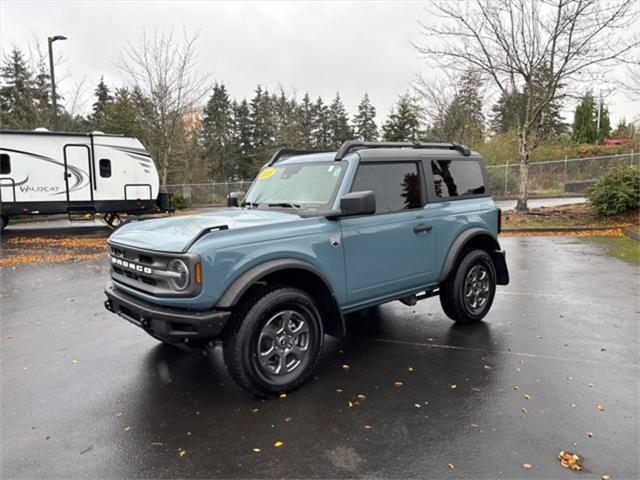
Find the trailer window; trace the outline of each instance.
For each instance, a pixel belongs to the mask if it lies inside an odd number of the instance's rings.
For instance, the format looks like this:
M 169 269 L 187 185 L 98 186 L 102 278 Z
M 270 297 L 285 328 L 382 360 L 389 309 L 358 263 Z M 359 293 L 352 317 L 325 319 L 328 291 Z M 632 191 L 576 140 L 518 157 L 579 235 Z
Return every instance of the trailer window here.
M 8 154 L 0 154 L 0 174 L 10 174 L 11 172 L 10 158 Z
M 100 177 L 107 178 L 111 177 L 111 161 L 108 159 L 100 159 L 99 164 Z

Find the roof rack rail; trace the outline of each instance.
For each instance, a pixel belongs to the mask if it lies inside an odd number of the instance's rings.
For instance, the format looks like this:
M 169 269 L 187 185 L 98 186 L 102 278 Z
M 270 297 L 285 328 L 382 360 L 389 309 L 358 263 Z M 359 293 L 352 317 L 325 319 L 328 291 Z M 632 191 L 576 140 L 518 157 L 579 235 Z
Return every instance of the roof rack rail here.
M 340 161 L 350 152 L 358 149 L 367 148 L 403 148 L 426 149 L 445 149 L 456 150 L 465 156 L 470 156 L 471 152 L 469 148 L 464 145 L 453 143 L 425 143 L 418 141 L 396 142 L 377 142 L 350 140 L 344 142 L 336 153 L 335 157 L 335 161 Z
M 288 158 L 292 156 L 309 154 L 318 153 L 327 153 L 327 150 L 300 150 L 284 148 L 281 148 L 273 155 L 271 159 L 267 164 L 267 166 L 272 166 L 280 160 L 284 158 Z

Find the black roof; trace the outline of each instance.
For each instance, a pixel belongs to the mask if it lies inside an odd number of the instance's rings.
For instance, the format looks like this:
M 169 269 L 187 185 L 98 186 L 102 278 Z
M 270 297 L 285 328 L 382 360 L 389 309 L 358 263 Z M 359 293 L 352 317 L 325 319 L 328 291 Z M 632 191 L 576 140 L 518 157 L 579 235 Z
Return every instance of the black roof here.
M 339 161 L 349 154 L 355 152 L 363 159 L 372 160 L 406 159 L 407 158 L 443 156 L 462 158 L 476 158 L 480 155 L 464 145 L 453 143 L 427 143 L 418 141 L 396 142 L 375 142 L 354 140 L 344 141 L 335 154 L 334 160 Z M 282 148 L 275 153 L 267 165 L 272 165 L 281 160 L 294 156 L 316 153 L 330 153 L 326 151 L 293 150 Z

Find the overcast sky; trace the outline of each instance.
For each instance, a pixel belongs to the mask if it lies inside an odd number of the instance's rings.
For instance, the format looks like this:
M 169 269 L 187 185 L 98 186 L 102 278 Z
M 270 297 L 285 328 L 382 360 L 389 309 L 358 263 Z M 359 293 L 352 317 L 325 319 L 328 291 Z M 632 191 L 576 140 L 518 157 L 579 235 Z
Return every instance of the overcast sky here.
M 0 47 L 4 54 L 14 46 L 26 49 L 38 42 L 46 52 L 46 37 L 63 33 L 69 40 L 54 44 L 55 50 L 66 59 L 57 76 L 63 77 L 58 88 L 67 96 L 78 82 L 84 79 L 88 107 L 92 101 L 90 95 L 102 74 L 110 87 L 122 84 L 123 80 L 116 65 L 125 42 L 137 42 L 144 30 L 165 32 L 173 29 L 180 35 L 183 28 L 191 32 L 200 31 L 197 47 L 199 70 L 226 84 L 231 95 L 236 98 L 250 97 L 258 83 L 274 91 L 280 86 L 300 97 L 307 91 L 315 98 L 320 94 L 327 102 L 339 91 L 350 113 L 354 112 L 364 92 L 368 92 L 378 111 L 378 117 L 385 117 L 399 94 L 407 91 L 417 72 L 431 73 L 411 45 L 411 41 L 421 41 L 417 19 L 428 23 L 434 19 L 423 2 L 327 2 L 317 3 L 287 2 L 229 3 L 223 2 L 97 1 L 44 1 L 36 2 L 1 0 L 0 5 Z M 608 98 L 613 123 L 622 117 L 633 119 L 639 116 L 638 102 L 631 102 L 623 93 L 614 91 Z

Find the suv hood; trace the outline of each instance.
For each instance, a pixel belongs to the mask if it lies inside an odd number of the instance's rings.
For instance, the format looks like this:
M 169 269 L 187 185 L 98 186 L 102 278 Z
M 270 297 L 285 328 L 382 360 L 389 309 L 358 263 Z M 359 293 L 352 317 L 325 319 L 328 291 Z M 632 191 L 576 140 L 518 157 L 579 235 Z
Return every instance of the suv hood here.
M 300 219 L 298 215 L 281 211 L 231 208 L 205 214 L 155 219 L 129 223 L 121 227 L 110 236 L 109 240 L 125 246 L 163 252 L 182 252 L 196 236 L 205 229 L 218 226 L 225 226 L 229 229 L 243 228 L 280 223 Z

